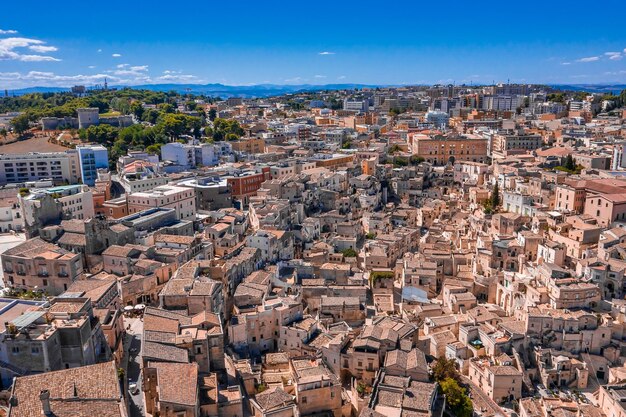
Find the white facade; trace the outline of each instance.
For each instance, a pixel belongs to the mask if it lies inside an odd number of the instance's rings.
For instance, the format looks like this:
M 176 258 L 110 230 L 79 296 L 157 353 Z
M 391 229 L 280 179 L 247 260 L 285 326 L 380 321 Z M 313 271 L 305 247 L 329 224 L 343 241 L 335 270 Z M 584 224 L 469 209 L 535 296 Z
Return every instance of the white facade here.
M 350 110 L 362 112 L 367 112 L 369 108 L 369 104 L 367 100 L 354 100 L 344 99 L 343 108 L 345 110 Z
M 206 144 L 192 145 L 175 142 L 166 144 L 161 147 L 161 159 L 164 161 L 169 161 L 186 168 L 193 168 L 198 165 L 207 166 L 213 166 L 218 164 L 220 157 L 232 153 L 232 147 L 226 142 L 221 142 L 218 144 Z
M 161 157 L 162 161 L 169 161 L 186 168 L 191 168 L 196 166 L 196 157 L 195 148 L 191 145 L 175 142 L 166 144 L 161 147 Z
M 438 128 L 443 128 L 448 127 L 449 116 L 446 112 L 442 111 L 429 111 L 426 115 L 426 122 L 434 124 Z
M 39 153 L 35 152 L 20 154 L 12 154 L 0 155 L 0 185 L 4 185 L 10 183 L 23 183 L 29 181 L 35 181 L 45 179 L 51 179 L 57 183 L 63 183 L 74 184 L 78 182 L 80 177 L 80 164 L 78 154 L 74 149 L 63 152 Z
M 174 208 L 177 214 L 177 218 L 181 220 L 194 220 L 196 216 L 196 205 L 195 190 L 191 188 L 168 185 L 157 187 L 148 192 L 140 192 L 127 195 L 129 214 L 133 214 L 151 208 Z
M 23 229 L 24 225 L 24 220 L 21 214 L 21 210 L 18 202 L 13 202 L 15 203 L 10 203 L 5 206 L 0 206 L 0 232 L 4 233 L 12 231 L 19 231 Z
M 85 186 L 79 192 L 58 198 L 57 201 L 62 204 L 64 212 L 69 213 L 73 219 L 84 220 L 94 218 L 95 212 L 93 201 L 93 193 Z

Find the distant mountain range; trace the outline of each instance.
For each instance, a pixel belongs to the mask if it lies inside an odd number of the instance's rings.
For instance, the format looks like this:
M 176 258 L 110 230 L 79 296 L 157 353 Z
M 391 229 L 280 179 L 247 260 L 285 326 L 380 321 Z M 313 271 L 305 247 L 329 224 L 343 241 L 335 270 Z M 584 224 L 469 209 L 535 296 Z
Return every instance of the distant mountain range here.
M 377 85 L 353 84 L 337 84 L 315 85 L 307 84 L 291 85 L 264 84 L 245 86 L 232 86 L 216 83 L 203 85 L 193 84 L 151 84 L 135 86 L 133 88 L 145 89 L 155 91 L 176 91 L 182 93 L 190 93 L 214 96 L 231 97 L 235 96 L 240 97 L 266 97 L 306 91 L 339 90 L 362 88 L 372 88 L 381 87 Z
M 306 91 L 339 90 L 361 88 L 371 88 L 382 87 L 377 85 L 355 84 L 337 84 L 315 85 L 306 84 L 296 85 L 286 85 L 264 84 L 245 86 L 230 86 L 217 83 L 211 84 L 151 84 L 128 86 L 135 89 L 142 89 L 154 91 L 175 91 L 179 93 L 188 93 L 200 95 L 206 95 L 215 97 L 219 96 L 224 98 L 233 97 L 242 97 L 246 98 L 275 96 Z M 10 94 L 20 95 L 32 93 L 57 92 L 69 91 L 69 88 L 51 87 L 30 87 L 21 89 L 9 90 Z M 115 88 L 123 88 L 126 86 L 112 86 Z
M 583 91 L 593 93 L 608 93 L 619 94 L 622 90 L 626 89 L 626 84 L 555 84 L 550 86 L 556 90 L 571 91 Z
M 389 85 L 343 84 L 336 84 L 316 85 L 306 84 L 292 85 L 262 84 L 246 86 L 232 86 L 215 83 L 210 84 L 150 84 L 130 86 L 136 89 L 144 89 L 154 91 L 175 91 L 181 93 L 190 93 L 200 95 L 206 95 L 215 97 L 219 96 L 223 98 L 234 97 L 252 98 L 257 97 L 267 97 L 309 91 L 338 90 L 361 88 L 389 87 Z M 558 90 L 579 91 L 585 91 L 595 93 L 612 93 L 617 94 L 626 88 L 626 84 L 554 84 L 550 87 Z M 69 91 L 69 88 L 39 86 L 13 90 L 9 90 L 9 94 L 21 95 L 31 93 L 58 92 Z M 116 88 L 123 88 L 126 86 L 116 86 Z

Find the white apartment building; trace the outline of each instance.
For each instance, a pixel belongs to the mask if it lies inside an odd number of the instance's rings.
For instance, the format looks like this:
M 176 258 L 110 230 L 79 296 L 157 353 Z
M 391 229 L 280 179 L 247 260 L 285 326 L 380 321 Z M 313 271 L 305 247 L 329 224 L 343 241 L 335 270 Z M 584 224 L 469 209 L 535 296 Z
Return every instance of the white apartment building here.
M 61 204 L 65 213 L 69 213 L 73 219 L 84 220 L 89 219 L 94 217 L 95 213 L 93 198 L 93 194 L 87 185 L 72 185 L 74 186 L 58 187 L 46 190 L 48 193 L 52 193 L 53 197 L 59 195 L 61 196 L 55 199 Z
M 196 205 L 195 190 L 192 188 L 169 185 L 164 185 L 155 188 L 149 191 L 133 193 L 127 195 L 128 206 L 129 214 L 137 213 L 152 208 L 172 208 L 176 210 L 177 218 L 183 220 L 194 220 L 196 216 Z
M 508 111 L 514 111 L 523 105 L 524 96 L 519 96 L 514 95 L 510 96 L 485 96 L 483 99 L 483 110 Z
M 64 152 L 60 152 L 42 153 L 34 152 L 19 154 L 6 154 L 0 155 L 0 185 L 5 185 L 11 183 L 23 183 L 29 181 L 35 181 L 45 179 L 51 179 L 57 183 L 63 183 L 74 184 L 78 182 L 80 178 L 80 165 L 78 153 L 74 150 L 69 150 Z
M 351 100 L 346 98 L 345 100 L 344 98 L 343 109 L 345 110 L 349 110 L 363 112 L 367 112 L 369 108 L 369 104 L 368 100 Z
M 6 233 L 12 231 L 19 231 L 23 229 L 24 225 L 24 221 L 19 203 L 17 199 L 6 199 L 0 200 L 0 233 Z
M 207 166 L 213 166 L 219 164 L 219 158 L 226 153 L 233 152 L 229 144 L 225 145 L 219 144 L 207 144 L 209 143 L 194 145 L 175 142 L 166 144 L 161 147 L 161 157 L 163 161 L 169 161 L 185 168 L 193 168 L 198 165 Z

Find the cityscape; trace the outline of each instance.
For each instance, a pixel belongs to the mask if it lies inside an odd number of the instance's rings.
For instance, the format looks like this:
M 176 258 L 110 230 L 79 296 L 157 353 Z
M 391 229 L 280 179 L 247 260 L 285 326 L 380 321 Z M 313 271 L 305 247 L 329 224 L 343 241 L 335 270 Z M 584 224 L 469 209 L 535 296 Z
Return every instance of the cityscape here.
M 608 0 L 614 15 L 602 34 L 571 25 L 604 14 L 532 1 L 542 33 L 500 33 L 498 39 L 484 37 L 493 27 L 482 26 L 467 34 L 469 5 L 442 25 L 431 13 L 444 13 L 435 5 L 398 4 L 393 17 L 376 5 L 346 1 L 326 10 L 268 4 L 197 5 L 196 15 L 206 16 L 202 32 L 192 21 L 169 33 L 151 33 L 149 27 L 181 17 L 159 3 L 148 9 L 114 0 L 101 15 L 73 27 L 40 25 L 44 16 L 26 14 L 27 4 L 6 4 L 10 22 L 0 21 L 0 417 L 626 417 L 626 66 L 626 36 L 618 21 L 626 5 Z M 80 15 L 77 4 L 51 11 L 46 21 Z M 485 4 L 481 24 L 499 14 L 525 13 L 504 5 L 497 13 Z M 558 9 L 562 20 L 549 20 Z

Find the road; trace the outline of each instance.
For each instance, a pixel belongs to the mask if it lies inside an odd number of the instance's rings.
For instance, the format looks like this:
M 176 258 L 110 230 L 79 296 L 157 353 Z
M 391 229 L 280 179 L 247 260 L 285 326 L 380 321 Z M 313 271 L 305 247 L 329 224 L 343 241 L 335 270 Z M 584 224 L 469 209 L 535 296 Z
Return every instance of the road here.
M 143 329 L 143 321 L 138 318 L 126 318 L 125 316 L 124 321 L 126 327 L 131 326 L 127 331 L 127 337 L 125 341 L 126 355 L 128 361 L 126 365 L 127 389 L 130 384 L 136 384 L 139 390 L 138 394 L 132 395 L 129 392 L 129 409 L 131 417 L 141 417 L 145 416 L 144 396 L 141 387 L 141 348 Z

